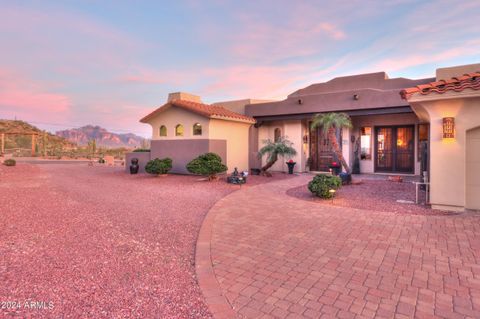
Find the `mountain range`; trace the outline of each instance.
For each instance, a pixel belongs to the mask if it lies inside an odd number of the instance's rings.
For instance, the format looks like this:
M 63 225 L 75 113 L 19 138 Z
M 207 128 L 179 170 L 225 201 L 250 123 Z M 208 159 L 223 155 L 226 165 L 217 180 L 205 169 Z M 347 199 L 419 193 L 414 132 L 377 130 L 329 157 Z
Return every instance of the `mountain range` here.
M 141 147 L 146 143 L 146 139 L 131 133 L 122 134 L 110 132 L 99 126 L 87 125 L 82 127 L 58 131 L 57 130 L 56 135 L 81 146 L 86 145 L 91 141 L 95 139 L 97 146 L 110 148 L 123 147 L 130 148 Z

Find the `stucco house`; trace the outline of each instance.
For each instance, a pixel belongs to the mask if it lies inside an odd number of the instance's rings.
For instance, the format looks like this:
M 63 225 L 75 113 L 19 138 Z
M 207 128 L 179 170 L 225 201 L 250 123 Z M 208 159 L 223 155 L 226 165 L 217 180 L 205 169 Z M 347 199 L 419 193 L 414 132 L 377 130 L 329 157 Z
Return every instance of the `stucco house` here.
M 429 167 L 431 187 L 430 194 L 430 201 L 433 208 L 456 210 L 472 209 L 480 211 L 480 64 L 437 69 L 435 81 L 402 90 L 401 95 L 411 106 L 420 121 L 429 123 Z
M 128 154 L 127 163 L 132 156 L 140 159 L 140 167 L 144 168 L 147 161 L 154 158 L 170 157 L 173 161 L 172 173 L 187 173 L 186 164 L 198 155 L 208 152 L 213 152 L 219 154 L 226 165 L 232 169 L 236 167 L 240 170 L 248 170 L 248 145 L 249 129 L 256 122 L 253 118 L 233 111 L 218 105 L 208 105 L 201 102 L 200 97 L 187 93 L 180 92 L 169 94 L 168 102 L 141 119 L 142 123 L 150 124 L 152 128 L 151 152 L 144 154 Z
M 200 97 L 185 93 L 171 93 L 167 103 L 142 119 L 141 122 L 152 125 L 152 151 L 141 162 L 157 157 L 172 157 L 174 164 L 174 172 L 185 173 L 185 164 L 201 153 L 212 151 L 221 155 L 231 172 L 235 166 L 240 170 L 259 168 L 266 162 L 266 158 L 258 159 L 258 151 L 265 139 L 274 140 L 281 136 L 286 136 L 297 150 L 295 171 L 299 172 L 310 171 L 327 171 L 335 157 L 328 140 L 321 129 L 310 130 L 310 121 L 315 114 L 326 112 L 344 112 L 351 116 L 353 127 L 337 132 L 345 159 L 352 167 L 357 161 L 360 173 L 407 175 L 425 175 L 429 177 L 431 193 L 430 199 L 434 208 L 444 208 L 457 210 L 470 209 L 480 209 L 480 115 L 480 64 L 438 69 L 436 77 L 420 79 L 389 78 L 385 72 L 339 77 L 323 83 L 313 84 L 292 93 L 280 101 L 243 100 L 222 102 L 208 105 L 201 102 Z M 285 161 L 279 160 L 272 170 L 287 171 Z M 454 130 L 453 134 L 444 133 L 447 128 Z

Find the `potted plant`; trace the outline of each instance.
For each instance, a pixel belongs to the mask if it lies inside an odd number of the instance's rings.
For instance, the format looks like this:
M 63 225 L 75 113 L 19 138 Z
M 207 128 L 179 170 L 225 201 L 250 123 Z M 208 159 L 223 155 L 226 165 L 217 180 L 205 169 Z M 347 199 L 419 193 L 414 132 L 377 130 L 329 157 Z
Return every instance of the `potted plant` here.
M 294 166 L 296 165 L 296 161 L 295 163 L 291 158 L 290 160 L 286 162 L 286 163 L 288 167 L 288 174 L 293 174 Z
M 329 165 L 329 167 L 332 171 L 333 174 L 337 176 L 341 171 L 341 166 L 338 162 L 334 161 Z

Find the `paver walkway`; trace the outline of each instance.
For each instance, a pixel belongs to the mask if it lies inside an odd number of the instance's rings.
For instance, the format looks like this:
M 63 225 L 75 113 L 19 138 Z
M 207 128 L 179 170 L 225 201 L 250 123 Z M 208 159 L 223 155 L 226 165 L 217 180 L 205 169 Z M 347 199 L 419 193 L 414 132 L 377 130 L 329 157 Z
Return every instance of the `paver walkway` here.
M 376 212 L 330 206 L 296 199 L 284 194 L 288 189 L 307 183 L 311 176 L 302 176 L 292 179 L 271 183 L 238 191 L 219 201 L 209 213 L 215 215 L 211 240 L 211 258 L 215 275 L 224 294 L 240 317 L 255 318 L 374 318 L 432 318 L 480 318 L 480 216 L 469 214 L 453 216 L 429 216 Z

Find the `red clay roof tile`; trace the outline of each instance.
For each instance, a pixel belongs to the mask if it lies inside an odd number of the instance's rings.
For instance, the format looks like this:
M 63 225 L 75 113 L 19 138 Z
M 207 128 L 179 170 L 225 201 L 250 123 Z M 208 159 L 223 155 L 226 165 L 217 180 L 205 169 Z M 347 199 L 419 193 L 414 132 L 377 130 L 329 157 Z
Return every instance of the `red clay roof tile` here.
M 184 100 L 173 100 L 168 102 L 143 118 L 139 121 L 145 123 L 151 118 L 169 107 L 173 105 L 209 118 L 221 118 L 226 120 L 243 121 L 255 123 L 256 122 L 254 118 L 234 112 L 221 106 L 215 105 L 211 105 L 200 103 Z
M 400 92 L 401 97 L 406 100 L 414 94 L 419 93 L 423 95 L 427 95 L 433 92 L 437 93 L 442 94 L 448 91 L 460 92 L 466 89 L 480 90 L 480 71 L 477 72 L 465 74 L 461 76 L 450 78 L 452 79 L 441 80 L 405 89 Z

